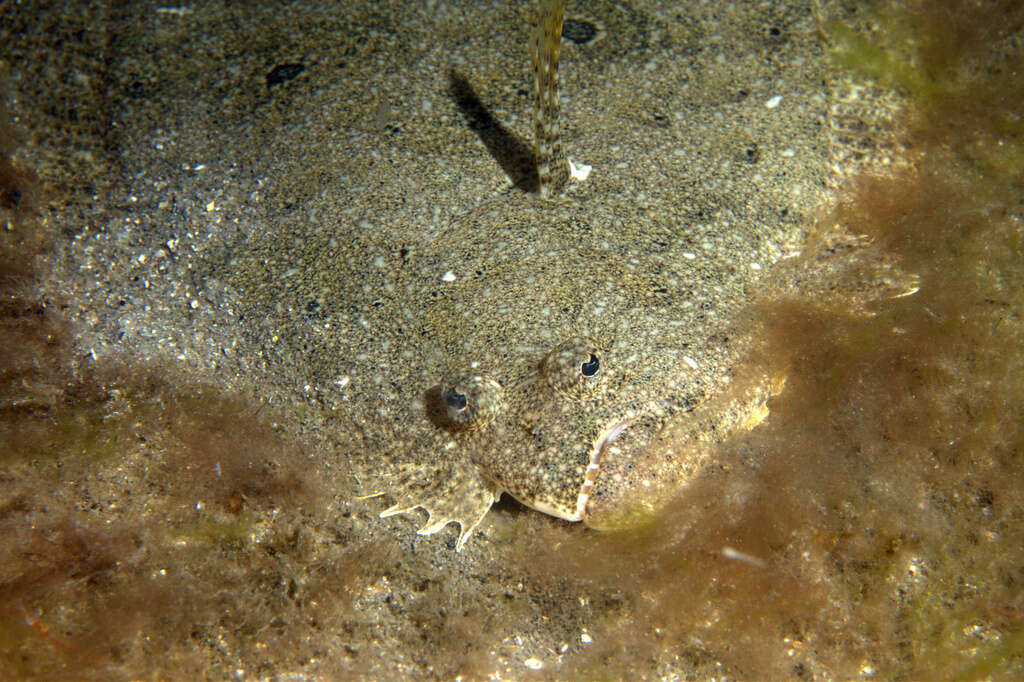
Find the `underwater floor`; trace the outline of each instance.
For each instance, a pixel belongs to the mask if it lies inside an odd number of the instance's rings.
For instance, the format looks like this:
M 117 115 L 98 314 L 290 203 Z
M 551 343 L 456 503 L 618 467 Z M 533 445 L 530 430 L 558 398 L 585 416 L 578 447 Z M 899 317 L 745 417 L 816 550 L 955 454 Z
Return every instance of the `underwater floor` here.
M 1024 12 L 1018 2 L 838 3 L 823 20 L 794 2 L 780 18 L 752 5 L 736 10 L 750 29 L 784 42 L 787 26 L 819 27 L 829 68 L 893 93 L 900 106 L 889 132 L 900 155 L 884 168 L 865 163 L 836 182 L 834 202 L 809 217 L 807 253 L 751 291 L 748 328 L 760 330 L 745 358 L 784 382 L 761 425 L 715 446 L 713 464 L 623 530 L 599 532 L 535 512 L 504 498 L 462 552 L 454 553 L 455 527 L 428 538 L 414 534 L 421 518 L 378 519 L 387 499 L 365 496 L 348 454 L 364 451 L 344 406 L 317 406 L 281 389 L 295 377 L 261 378 L 283 356 L 253 330 L 233 335 L 229 322 L 179 299 L 203 292 L 216 308 L 216 286 L 189 280 L 188 267 L 167 266 L 133 282 L 132 228 L 152 196 L 121 194 L 100 183 L 131 185 L 123 150 L 154 144 L 95 104 L 109 93 L 155 103 L 148 63 L 115 62 L 122 14 L 106 3 L 7 3 L 0 12 L 4 120 L 0 129 L 0 284 L 0 679 L 436 678 L 441 679 L 1020 679 L 1024 673 L 1024 182 Z M 290 11 L 303 18 L 264 87 L 303 77 L 297 64 L 374 58 L 361 36 L 401 35 L 402 22 L 435 12 L 469 12 L 462 4 L 428 2 L 369 8 L 333 53 L 302 52 L 331 8 L 259 5 L 267 20 Z M 267 115 L 245 132 L 261 144 L 292 122 L 287 106 L 246 101 L 211 64 L 239 62 L 230 35 L 213 33 L 182 71 L 234 109 Z M 680 27 L 689 5 L 594 3 L 608 27 L 657 47 L 661 23 Z M 280 204 L 310 202 L 333 186 L 317 152 L 294 148 L 281 167 L 311 167 Z M 209 216 L 237 199 L 216 190 L 247 170 L 241 161 L 210 176 L 167 163 L 159 172 L 187 174 L 209 190 Z M 167 262 L 184 263 L 202 248 L 203 222 L 182 217 L 191 240 L 160 239 Z M 890 267 L 914 278 L 915 290 L 878 298 Z M 98 332 L 108 311 L 136 307 L 120 320 L 156 320 L 145 334 L 128 324 Z M 190 10 L 138 3 L 144 21 L 167 22 Z M 120 278 L 135 289 L 168 293 L 128 300 L 122 290 L 82 284 Z M 354 115 L 350 127 L 392 125 L 380 107 L 373 122 Z M 493 2 L 485 10 L 517 22 L 519 9 Z M 649 54 L 620 57 L 610 40 L 600 58 L 642 62 Z M 689 23 L 687 36 L 712 36 L 711 24 Z M 569 3 L 585 35 L 589 14 Z M 479 41 L 490 41 L 490 19 L 481 19 Z M 506 177 L 492 164 L 493 186 L 509 186 Z M 151 52 L 175 51 L 177 33 Z M 252 49 L 273 53 L 279 34 Z M 485 82 L 503 77 L 497 68 L 476 74 Z M 157 207 L 148 209 L 186 216 L 181 206 Z M 238 324 L 261 328 L 239 309 Z

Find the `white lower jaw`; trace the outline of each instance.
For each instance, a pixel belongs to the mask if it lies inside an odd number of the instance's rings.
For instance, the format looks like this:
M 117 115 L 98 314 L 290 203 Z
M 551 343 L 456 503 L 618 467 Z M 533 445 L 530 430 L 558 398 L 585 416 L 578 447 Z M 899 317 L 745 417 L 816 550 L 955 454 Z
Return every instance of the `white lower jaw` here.
M 578 503 L 576 514 L 568 513 L 562 509 L 557 508 L 542 502 L 537 501 L 527 505 L 539 511 L 571 522 L 578 522 L 582 520 L 581 508 Z

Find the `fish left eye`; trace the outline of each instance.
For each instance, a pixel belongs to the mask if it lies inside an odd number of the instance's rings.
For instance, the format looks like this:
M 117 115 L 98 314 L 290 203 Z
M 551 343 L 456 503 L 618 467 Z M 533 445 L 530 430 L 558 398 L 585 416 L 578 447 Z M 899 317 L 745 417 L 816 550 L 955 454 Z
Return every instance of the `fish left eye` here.
M 451 427 L 462 429 L 477 426 L 490 420 L 501 408 L 502 391 L 500 385 L 495 381 L 486 377 L 477 375 L 466 375 L 447 380 L 441 385 L 441 398 L 445 420 Z
M 459 392 L 458 387 L 451 387 L 445 392 L 444 396 L 445 406 L 449 412 L 449 416 L 453 416 L 462 412 L 468 408 L 468 400 L 464 394 Z
M 559 392 L 580 397 L 590 392 L 597 385 L 602 369 L 598 351 L 593 344 L 581 338 L 573 338 L 553 349 L 544 360 L 541 369 L 549 384 Z

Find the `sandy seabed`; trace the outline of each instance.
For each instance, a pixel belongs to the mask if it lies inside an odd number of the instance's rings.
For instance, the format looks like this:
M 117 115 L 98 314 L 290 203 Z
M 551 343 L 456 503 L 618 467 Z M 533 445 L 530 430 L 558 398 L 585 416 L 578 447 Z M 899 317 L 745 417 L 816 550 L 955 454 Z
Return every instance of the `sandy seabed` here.
M 565 46 L 566 137 L 598 170 L 582 196 L 621 196 L 667 222 L 727 203 L 741 221 L 759 186 L 773 200 L 803 179 L 820 193 L 791 200 L 807 247 L 750 289 L 748 362 L 786 380 L 762 425 L 715 445 L 713 462 L 655 513 L 639 513 L 626 530 L 599 533 L 502 500 L 461 553 L 454 552 L 455 526 L 428 538 L 414 534 L 423 517 L 378 518 L 389 498 L 363 496 L 365 472 L 393 454 L 359 427 L 370 404 L 422 369 L 402 358 L 376 375 L 358 363 L 383 337 L 317 333 L 378 297 L 355 267 L 331 274 L 335 250 L 371 257 L 378 242 L 397 260 L 414 226 L 438 225 L 438 211 L 470 211 L 483 196 L 523 201 L 515 154 L 495 152 L 455 91 L 449 67 L 471 81 L 501 129 L 528 131 L 527 11 L 510 3 L 317 3 L 180 6 L 36 2 L 0 8 L 2 280 L 0 332 L 0 679 L 223 678 L 414 678 L 1020 679 L 1024 651 L 1022 281 L 1022 13 L 1011 3 L 826 6 L 821 16 L 798 3 L 713 10 L 688 3 L 597 3 L 568 9 L 579 44 Z M 843 128 L 844 168 L 827 178 L 764 142 L 792 126 L 794 157 L 827 138 L 812 95 L 773 125 L 762 102 L 818 76 L 864 82 L 894 99 L 865 97 L 864 129 Z M 322 225 L 346 225 L 350 243 L 332 245 Z M 708 187 L 684 191 L 690 172 Z M 870 112 L 898 100 L 899 112 Z

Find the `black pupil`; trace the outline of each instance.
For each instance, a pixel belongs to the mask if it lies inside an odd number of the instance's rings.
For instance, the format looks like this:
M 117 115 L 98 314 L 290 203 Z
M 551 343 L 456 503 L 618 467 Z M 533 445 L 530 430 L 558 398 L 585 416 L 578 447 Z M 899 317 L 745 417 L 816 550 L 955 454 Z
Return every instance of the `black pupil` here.
M 581 365 L 581 371 L 583 375 L 587 377 L 593 376 L 599 371 L 599 363 L 598 358 L 593 354 L 589 354 L 589 360 Z
M 446 392 L 444 398 L 446 405 L 457 410 L 461 410 L 465 408 L 467 404 L 467 399 L 465 395 L 459 393 L 453 389 Z

